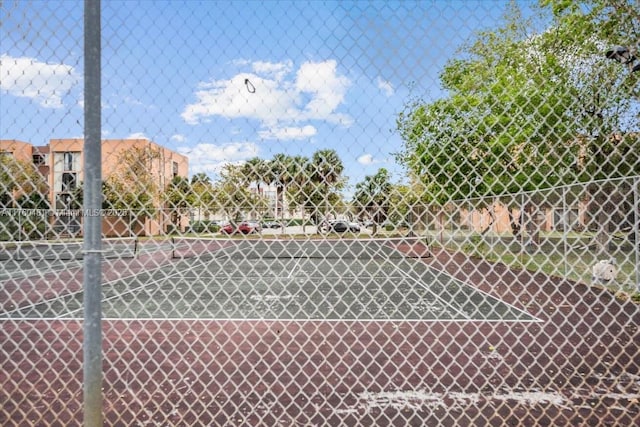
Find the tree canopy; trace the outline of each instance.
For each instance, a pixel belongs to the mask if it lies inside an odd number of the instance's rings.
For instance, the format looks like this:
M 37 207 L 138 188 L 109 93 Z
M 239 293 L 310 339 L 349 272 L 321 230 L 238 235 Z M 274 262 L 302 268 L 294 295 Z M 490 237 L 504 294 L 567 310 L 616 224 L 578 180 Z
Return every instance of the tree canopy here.
M 145 147 L 132 147 L 119 154 L 118 161 L 118 168 L 103 181 L 104 208 L 129 210 L 134 217 L 143 217 L 151 214 L 163 189 L 154 177 L 152 165 L 154 160 L 159 158 L 160 154 L 156 149 Z
M 353 202 L 358 211 L 365 212 L 376 222 L 383 222 L 387 217 L 391 202 L 390 197 L 393 187 L 390 181 L 390 175 L 387 169 L 381 167 L 375 175 L 365 176 L 364 180 L 356 184 Z
M 15 158 L 11 153 L 0 152 L 0 208 L 24 207 L 27 208 L 48 208 L 47 197 L 47 192 L 48 188 L 45 178 L 39 174 L 32 163 L 25 162 Z
M 638 162 L 625 156 L 635 149 L 638 153 L 638 122 L 632 118 L 638 102 L 633 100 L 633 86 L 637 86 L 637 77 L 623 73 L 618 66 L 604 57 L 605 46 L 635 40 L 624 36 L 625 29 L 614 32 L 624 22 L 618 19 L 624 10 L 634 9 L 629 1 L 591 1 L 580 7 L 573 7 L 570 2 L 548 0 L 541 2 L 541 11 L 551 24 L 546 30 L 538 31 L 532 21 L 523 18 L 514 2 L 501 28 L 478 33 L 471 43 L 463 47 L 458 57 L 449 61 L 441 74 L 441 83 L 447 94 L 443 98 L 428 102 L 421 99 L 410 100 L 397 118 L 397 127 L 405 145 L 397 159 L 424 182 L 427 200 L 439 202 L 483 195 L 495 195 L 550 187 L 583 179 L 610 176 L 638 169 Z M 620 152 L 617 164 L 610 153 Z

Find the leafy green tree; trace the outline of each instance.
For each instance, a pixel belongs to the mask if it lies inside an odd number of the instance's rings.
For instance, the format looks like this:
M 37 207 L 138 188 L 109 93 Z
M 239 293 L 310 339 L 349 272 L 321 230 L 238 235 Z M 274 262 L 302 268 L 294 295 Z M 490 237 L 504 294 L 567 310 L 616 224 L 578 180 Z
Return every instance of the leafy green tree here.
M 637 56 L 640 48 L 640 10 L 636 0 L 586 0 L 579 3 L 556 0 L 543 0 L 540 5 L 551 11 L 557 31 L 571 49 L 583 57 L 594 56 L 595 60 L 582 67 L 575 75 L 576 85 L 582 89 L 585 102 L 585 118 L 587 122 L 580 137 L 576 142 L 579 151 L 574 168 L 579 181 L 588 181 L 631 176 L 640 174 L 640 122 L 638 114 L 640 107 L 640 73 L 631 73 L 629 67 L 604 58 L 606 51 L 616 46 L 624 46 Z M 597 185 L 588 186 L 589 211 L 595 219 L 594 224 L 598 232 L 596 240 L 601 251 L 605 251 L 609 232 L 619 228 L 620 222 L 617 213 L 620 207 L 625 205 L 625 186 L 606 181 Z
M 32 205 L 47 208 L 49 203 L 45 204 L 48 187 L 45 179 L 36 169 L 33 164 L 16 159 L 11 153 L 0 152 L 0 208 L 10 208 L 20 206 L 26 203 Z
M 211 214 L 217 212 L 219 209 L 219 205 L 216 198 L 215 189 L 209 177 L 203 173 L 196 173 L 191 180 L 191 189 L 193 197 L 192 206 L 204 212 L 205 218 L 209 218 Z
M 356 184 L 353 202 L 359 212 L 361 212 L 372 218 L 376 223 L 380 223 L 387 219 L 389 207 L 389 198 L 392 188 L 389 172 L 384 168 L 380 168 L 374 176 L 365 176 L 364 180 Z
M 625 26 L 622 16 L 636 16 L 637 11 L 630 1 L 593 0 L 579 3 L 550 0 L 541 2 L 541 12 L 551 21 L 551 28 L 541 32 L 528 20 L 523 19 L 515 1 L 500 28 L 479 33 L 471 43 L 463 48 L 459 57 L 448 62 L 441 76 L 442 87 L 448 92 L 444 98 L 430 102 L 410 101 L 396 122 L 405 147 L 397 157 L 425 186 L 425 201 L 440 203 L 479 196 L 497 196 L 517 192 L 543 189 L 578 181 L 617 177 L 639 167 L 634 153 L 640 152 L 636 139 L 627 136 L 638 131 L 638 120 L 632 119 L 638 103 L 632 99 L 638 78 L 625 73 L 623 78 L 617 66 L 604 58 L 605 45 L 638 39 L 636 30 L 618 30 Z M 529 217 L 536 218 L 542 200 L 531 199 L 525 208 Z M 614 135 L 626 135 L 622 142 Z
M 313 222 L 318 222 L 319 218 L 318 212 L 320 206 L 328 205 L 332 199 L 331 195 L 327 195 L 323 186 L 310 180 L 299 182 L 297 182 L 287 187 L 287 197 L 290 202 L 290 207 L 298 210 L 302 209 L 305 213 L 309 214 Z
M 176 176 L 171 181 L 165 190 L 164 196 L 166 200 L 167 207 L 171 209 L 187 209 L 193 206 L 195 197 L 192 189 L 192 185 L 187 177 Z
M 194 205 L 195 198 L 190 181 L 187 177 L 175 176 L 165 190 L 163 196 L 166 200 L 165 205 L 170 211 L 170 217 L 174 230 L 179 229 L 183 216 L 188 215 L 190 208 Z
M 104 179 L 102 186 L 103 196 L 103 208 L 110 209 L 127 210 L 128 223 L 132 231 L 143 227 L 146 218 L 152 217 L 161 203 L 161 189 L 157 180 L 152 173 L 154 161 L 160 158 L 160 151 L 147 147 L 132 147 L 120 153 L 116 169 Z
M 11 208 L 36 209 L 49 209 L 48 194 L 48 187 L 45 179 L 36 169 L 33 164 L 16 159 L 12 153 L 0 152 L 0 209 Z M 32 215 L 23 217 L 20 212 L 16 215 L 0 217 L 0 240 L 21 240 L 26 238 L 35 239 L 44 237 L 48 218 L 44 215 Z
M 431 103 L 413 102 L 398 117 L 398 128 L 405 144 L 405 149 L 398 158 L 417 176 L 423 177 L 430 200 L 442 203 L 451 200 L 482 195 L 491 195 L 549 187 L 561 183 L 574 159 L 569 144 L 577 133 L 574 108 L 576 104 L 575 89 L 567 83 L 570 72 L 559 67 L 552 53 L 541 51 L 536 40 L 527 37 L 526 24 L 515 10 L 503 28 L 478 34 L 478 39 L 464 50 L 464 59 L 454 59 L 447 64 L 441 76 L 441 81 L 449 96 Z
M 580 150 L 576 169 L 580 181 L 628 176 L 628 165 L 635 166 L 634 174 L 640 173 L 640 165 L 636 162 L 619 157 L 618 152 L 632 155 L 640 148 L 637 144 L 637 134 L 640 130 L 640 122 L 637 115 L 640 107 L 640 73 L 630 73 L 620 64 L 605 58 L 606 51 L 619 44 L 637 52 L 640 38 L 640 10 L 636 0 L 586 0 L 578 3 L 558 0 L 541 0 L 541 7 L 551 12 L 556 35 L 554 39 L 558 58 L 572 64 L 571 82 L 577 88 L 582 115 L 575 118 L 581 120 L 580 137 L 575 143 Z
M 268 201 L 258 193 L 254 193 L 250 191 L 248 186 L 249 182 L 243 165 L 237 165 L 229 164 L 224 167 L 220 173 L 220 179 L 216 184 L 216 189 L 215 193 L 222 212 L 234 222 L 242 220 L 246 213 L 259 213 L 265 210 L 268 206 Z

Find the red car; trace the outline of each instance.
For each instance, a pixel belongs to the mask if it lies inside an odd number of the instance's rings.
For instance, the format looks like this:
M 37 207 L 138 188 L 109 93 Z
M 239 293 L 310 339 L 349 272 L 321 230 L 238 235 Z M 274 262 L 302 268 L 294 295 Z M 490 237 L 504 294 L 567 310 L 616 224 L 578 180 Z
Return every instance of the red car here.
M 223 226 L 220 230 L 221 233 L 229 235 L 237 233 L 250 234 L 257 233 L 261 231 L 261 226 L 255 222 L 243 221 L 235 227 L 232 223 L 228 223 Z
M 234 233 L 234 228 L 233 224 L 229 223 L 227 223 L 221 227 L 220 232 L 224 234 L 229 234 L 229 235 Z
M 253 222 L 249 222 L 245 221 L 240 223 L 238 227 L 238 231 L 244 234 L 251 234 L 260 232 L 261 230 L 259 223 Z

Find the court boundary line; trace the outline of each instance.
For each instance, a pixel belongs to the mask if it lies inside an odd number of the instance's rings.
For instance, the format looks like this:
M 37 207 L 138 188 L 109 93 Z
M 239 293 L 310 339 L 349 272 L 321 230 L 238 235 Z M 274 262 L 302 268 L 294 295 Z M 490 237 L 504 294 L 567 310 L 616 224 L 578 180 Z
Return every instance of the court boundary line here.
M 122 292 L 111 296 L 107 298 L 101 298 L 101 304 L 108 301 L 130 294 L 141 291 L 145 288 L 159 285 L 164 280 L 172 278 L 176 275 L 180 274 L 180 272 L 170 275 L 168 275 L 161 279 L 157 279 L 153 280 L 149 283 L 145 283 L 136 288 L 127 290 L 126 292 Z M 77 312 L 83 309 L 75 309 L 77 310 L 68 311 L 67 314 L 71 315 L 72 313 Z M 78 292 L 85 292 L 83 290 Z M 162 268 L 161 266 L 157 268 Z M 154 269 L 150 271 L 157 270 Z M 110 283 L 114 281 L 110 281 Z
M 31 309 L 41 305 L 71 297 L 84 292 L 82 285 L 79 290 L 62 295 L 58 295 L 53 298 L 43 300 L 34 304 L 27 305 L 8 311 L 2 312 L 1 315 L 8 315 L 26 309 Z M 135 277 L 143 273 L 137 273 L 135 274 L 131 274 L 127 276 L 121 277 L 101 283 L 101 288 L 105 286 Z M 144 270 L 144 273 L 157 271 L 158 270 L 167 267 L 165 266 L 159 266 L 148 270 Z M 133 291 L 131 290 L 117 295 L 124 295 Z M 113 298 L 113 297 L 105 299 L 101 299 L 101 302 Z M 75 310 L 66 313 L 72 313 L 80 310 Z M 148 285 L 141 285 L 141 288 L 146 286 Z M 20 318 L 11 318 L 15 320 Z M 34 318 L 38 320 L 43 318 Z M 4 318 L 0 318 L 1 321 Z M 51 319 L 56 319 L 55 317 Z
M 445 272 L 434 268 L 414 258 L 408 258 L 406 262 L 423 265 L 436 277 L 440 274 L 446 276 L 459 286 L 466 286 L 477 292 L 490 298 L 499 304 L 503 304 L 515 311 L 531 318 L 531 320 L 523 319 L 473 319 L 466 313 L 456 308 L 428 288 L 420 279 L 401 269 L 395 268 L 401 274 L 388 276 L 382 276 L 382 278 L 391 279 L 395 277 L 407 279 L 427 292 L 446 307 L 454 308 L 454 312 L 462 315 L 463 319 L 392 319 L 388 318 L 370 319 L 284 319 L 262 318 L 192 318 L 195 321 L 199 320 L 220 321 L 245 321 L 249 320 L 262 321 L 337 321 L 369 322 L 380 321 L 408 321 L 419 322 L 456 321 L 460 322 L 475 321 L 506 322 L 543 322 L 543 320 L 523 310 L 465 282 Z M 163 281 L 180 276 L 185 279 L 202 279 L 199 277 L 181 276 L 181 271 L 176 272 L 143 284 L 137 287 L 101 300 L 101 303 L 144 290 L 146 287 L 160 286 Z M 14 313 L 27 309 L 33 309 L 37 306 L 69 298 L 84 292 L 82 288 L 80 290 L 51 299 L 18 308 L 1 314 L 9 316 Z M 136 277 L 141 274 L 152 273 L 167 267 L 165 264 L 143 272 L 119 278 L 102 283 L 101 287 Z M 65 317 L 53 317 L 49 318 L 41 317 L 7 317 L 0 320 L 36 320 L 57 319 L 72 320 L 83 318 Z M 294 266 L 286 277 L 280 276 L 267 277 L 271 280 L 278 279 L 291 279 L 294 272 L 298 270 L 300 263 L 297 258 Z M 132 318 L 131 321 L 144 319 L 149 320 L 186 320 L 191 318 Z M 339 278 L 343 276 L 305 276 L 304 278 L 313 280 L 318 277 L 324 280 L 334 277 Z M 60 316 L 70 316 L 84 309 L 80 308 L 75 310 L 67 311 Z M 122 320 L 128 318 L 107 317 L 103 319 Z M 369 279 L 375 279 L 381 276 L 370 276 Z M 262 276 L 245 276 L 245 278 L 258 277 Z M 214 279 L 220 276 L 209 276 Z M 361 277 L 354 274 L 354 278 Z
M 476 292 L 478 292 L 499 302 L 521 313 L 528 315 L 534 319 L 536 319 L 540 322 L 544 322 L 544 320 L 532 315 L 510 303 L 507 302 L 475 286 L 473 286 L 462 280 L 457 278 L 445 271 L 439 270 L 435 268 L 430 265 L 425 264 L 427 268 L 440 274 L 447 276 L 452 280 L 460 283 L 464 286 L 470 287 Z
M 375 322 L 384 323 L 450 323 L 454 322 L 459 323 L 538 323 L 546 322 L 531 315 L 532 320 L 520 319 L 383 319 L 353 319 L 349 318 L 345 319 L 283 319 L 261 318 L 223 318 L 217 319 L 205 317 L 201 318 L 190 317 L 180 318 L 152 318 L 148 317 L 136 318 L 124 317 L 120 318 L 112 317 L 102 317 L 103 321 L 146 322 L 226 322 L 239 323 L 244 322 L 295 323 L 308 323 L 312 322 L 321 323 L 325 322 L 334 323 L 340 322 L 359 323 L 371 323 Z M 0 319 L 0 323 L 5 322 L 19 322 L 26 321 L 30 322 L 43 321 L 83 321 L 83 317 L 70 317 L 66 318 L 58 317 L 27 317 L 23 318 L 4 318 Z
M 406 258 L 409 263 L 413 262 L 423 266 L 437 279 L 440 274 L 447 276 L 449 280 L 459 285 L 468 287 L 472 290 L 492 299 L 504 305 L 517 312 L 528 316 L 534 319 L 533 321 L 543 322 L 544 320 L 532 315 L 524 310 L 493 295 L 445 272 L 437 269 L 425 263 L 421 263 L 419 259 L 411 258 Z M 421 282 L 419 278 L 413 277 L 408 273 L 396 267 L 395 270 L 401 274 L 395 275 L 381 276 L 373 275 L 368 277 L 372 279 L 382 278 L 386 279 L 403 278 L 407 278 L 439 300 L 446 306 L 451 307 L 451 304 L 446 302 L 443 298 L 439 296 L 429 289 L 427 285 Z M 300 264 L 299 259 L 295 259 L 295 264 L 287 276 L 282 276 L 276 275 L 267 277 L 268 280 L 287 279 L 293 278 L 292 274 Z M 314 281 L 317 277 L 323 280 L 334 278 L 341 278 L 344 276 L 310 276 L 306 275 L 305 279 Z M 246 276 L 238 277 L 238 279 L 264 278 L 264 276 L 255 275 L 257 276 Z M 200 279 L 203 276 L 186 276 L 183 278 Z M 214 279 L 221 277 L 230 277 L 214 275 L 206 277 Z M 468 318 L 467 314 L 456 309 L 455 311 Z M 351 278 L 357 279 L 364 276 L 352 275 Z
M 385 247 L 400 255 L 396 257 L 386 254 L 373 256 L 369 259 L 412 259 L 416 260 L 432 258 L 429 248 L 429 236 L 394 237 L 343 238 L 339 237 L 333 238 L 295 239 L 271 237 L 265 238 L 261 235 L 258 239 L 245 238 L 239 239 L 232 239 L 228 237 L 223 237 L 204 239 L 186 237 L 180 243 L 172 241 L 172 259 L 185 260 L 196 258 L 199 256 L 175 256 L 175 248 L 182 243 L 190 248 L 197 243 L 222 242 L 219 247 L 211 251 L 213 259 L 231 259 L 233 255 L 241 252 L 243 244 L 274 243 L 291 244 L 295 243 L 300 245 L 304 255 L 281 257 L 276 255 L 270 256 L 263 256 L 259 259 L 282 259 L 286 260 L 309 259 L 343 259 L 337 255 L 329 257 L 323 256 L 308 256 L 308 250 L 317 249 L 304 247 L 305 244 L 330 243 L 328 244 L 343 243 L 347 245 L 373 242 L 402 243 L 400 244 L 419 243 L 424 244 L 427 249 L 428 254 L 423 256 L 408 256 L 392 244 L 385 245 L 375 251 L 376 255 Z

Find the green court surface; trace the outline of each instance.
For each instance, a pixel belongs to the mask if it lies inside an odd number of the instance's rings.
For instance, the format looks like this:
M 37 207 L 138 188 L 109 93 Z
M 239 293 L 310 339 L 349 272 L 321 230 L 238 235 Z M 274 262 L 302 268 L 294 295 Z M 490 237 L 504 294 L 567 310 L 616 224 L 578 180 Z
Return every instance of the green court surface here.
M 290 320 L 344 320 L 367 321 L 374 320 L 537 321 L 532 316 L 452 277 L 431 268 L 420 260 L 377 249 L 373 256 L 366 257 L 356 252 L 353 258 L 339 255 L 346 249 L 332 243 L 329 250 L 325 247 L 314 257 L 314 250 L 295 242 L 295 247 L 267 244 L 270 253 L 253 245 L 245 248 L 234 243 L 223 249 L 174 260 L 170 263 L 135 275 L 103 284 L 102 311 L 103 318 L 138 319 L 217 319 L 244 320 L 257 319 Z M 24 318 L 81 318 L 83 294 L 79 291 L 40 302 L 6 313 L 1 317 Z

